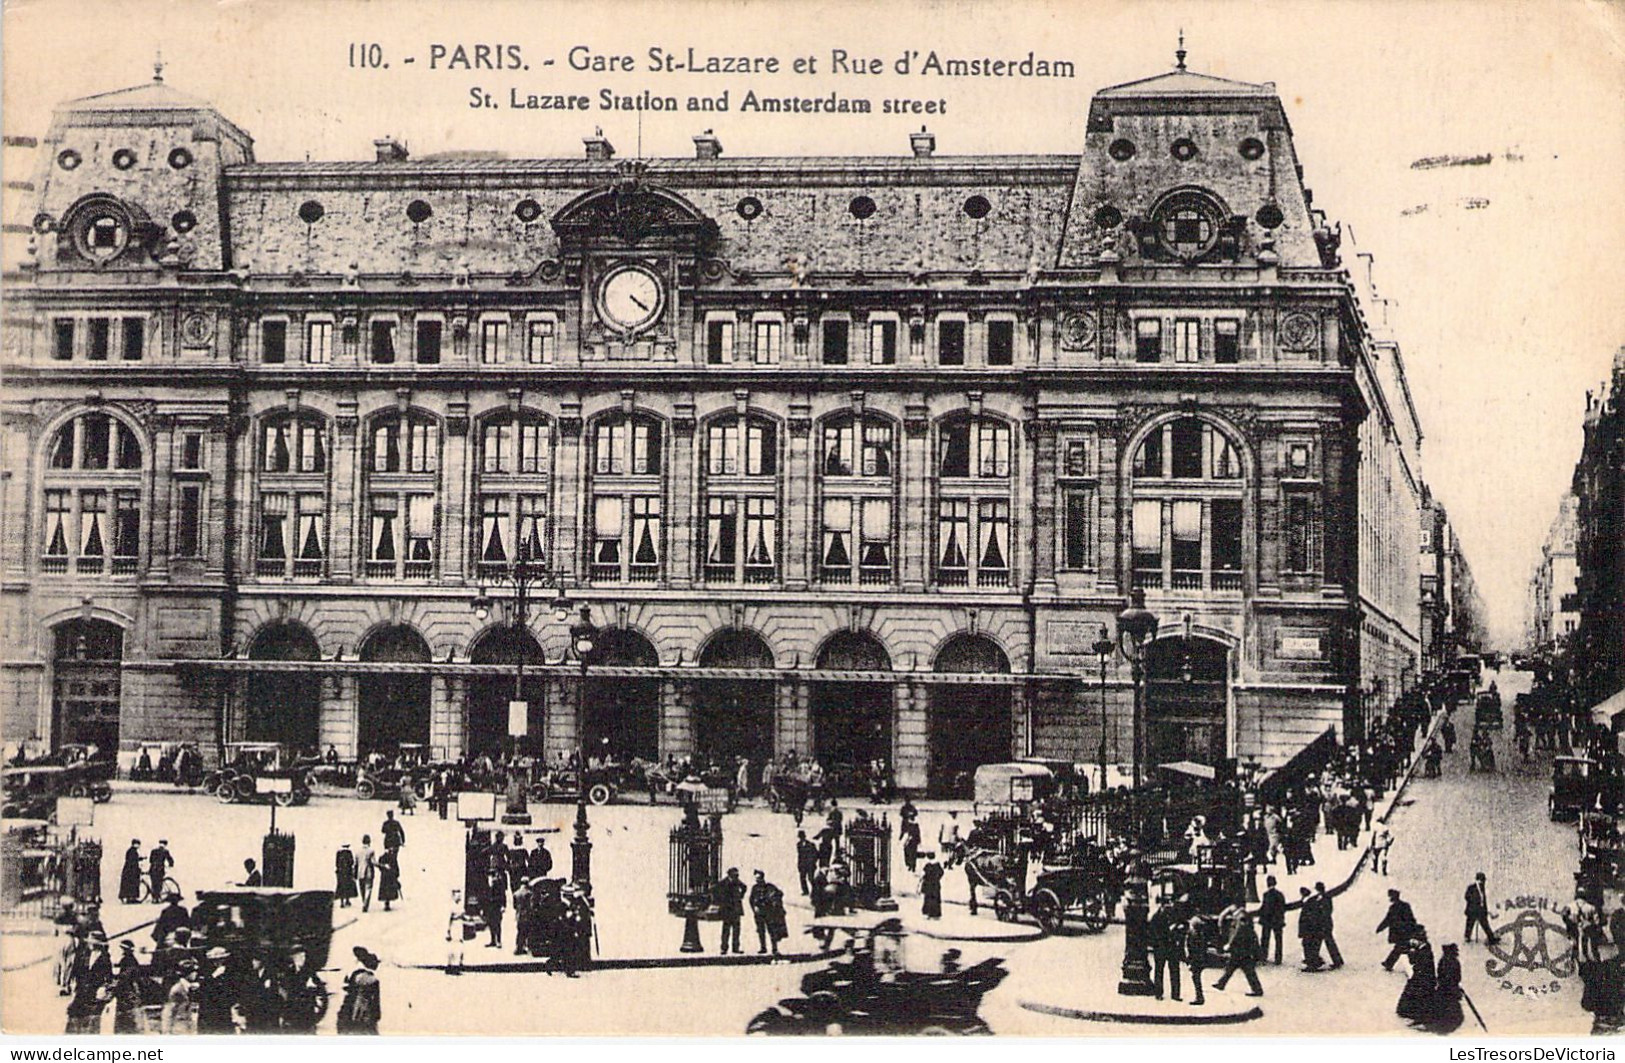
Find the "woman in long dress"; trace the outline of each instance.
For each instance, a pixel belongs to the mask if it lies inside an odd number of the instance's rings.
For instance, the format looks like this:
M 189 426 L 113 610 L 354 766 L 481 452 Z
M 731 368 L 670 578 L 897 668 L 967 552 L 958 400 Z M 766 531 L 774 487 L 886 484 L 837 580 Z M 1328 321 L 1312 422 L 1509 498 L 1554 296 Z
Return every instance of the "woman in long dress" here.
M 1437 984 L 1437 975 L 1433 949 L 1423 929 L 1418 927 L 1413 938 L 1408 956 L 1411 972 L 1396 1006 L 1396 1013 L 1413 1023 L 1426 1023 L 1431 1016 Z
M 119 890 L 118 895 L 121 902 L 127 904 L 139 903 L 141 896 L 141 889 L 143 874 L 143 858 L 139 846 L 139 840 L 132 839 L 130 846 L 126 852 L 121 870 Z
M 390 911 L 392 902 L 400 898 L 400 874 L 398 850 L 387 849 L 378 859 L 379 881 L 378 886 L 378 898 L 382 903 L 385 911 Z
M 934 855 L 929 855 L 922 871 L 921 887 L 922 903 L 922 914 L 925 918 L 934 919 L 940 918 L 942 913 L 942 880 L 945 871 Z
M 354 898 L 358 896 L 356 858 L 347 842 L 336 853 L 335 862 L 336 887 L 335 894 L 342 907 L 350 907 Z
M 1432 1014 L 1427 1025 L 1432 1032 L 1443 1035 L 1453 1033 L 1463 1025 L 1464 1018 L 1461 1002 L 1461 979 L 1462 971 L 1456 944 L 1447 944 L 1442 946 L 1437 966 L 1436 987 L 1432 1005 Z

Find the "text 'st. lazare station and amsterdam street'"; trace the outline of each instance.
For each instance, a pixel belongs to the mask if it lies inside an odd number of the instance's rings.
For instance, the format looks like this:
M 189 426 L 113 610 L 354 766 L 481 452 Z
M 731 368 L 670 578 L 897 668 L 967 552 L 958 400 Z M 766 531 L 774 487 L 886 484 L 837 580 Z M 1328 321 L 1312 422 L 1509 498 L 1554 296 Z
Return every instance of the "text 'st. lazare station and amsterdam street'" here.
M 714 131 L 695 136 L 693 158 L 626 159 L 599 133 L 577 158 L 417 157 L 386 137 L 370 162 L 258 161 L 250 134 L 167 77 L 59 104 L 45 136 L 6 138 L 36 173 L 19 199 L 28 253 L 6 274 L 3 435 L 4 988 L 10 1032 L 753 1033 L 1089 1033 L 1195 1025 L 1280 1034 L 1611 1031 L 1625 1008 L 1619 847 L 1622 586 L 1622 359 L 1584 412 L 1586 452 L 1533 584 L 1530 639 L 1491 646 L 1471 568 L 1421 466 L 1422 423 L 1368 258 L 1313 200 L 1276 87 L 1198 73 L 1182 48 L 1172 69 L 1094 92 L 1079 154 L 949 155 L 923 127 L 892 155 L 731 157 Z M 523 1008 L 474 1007 L 523 986 Z

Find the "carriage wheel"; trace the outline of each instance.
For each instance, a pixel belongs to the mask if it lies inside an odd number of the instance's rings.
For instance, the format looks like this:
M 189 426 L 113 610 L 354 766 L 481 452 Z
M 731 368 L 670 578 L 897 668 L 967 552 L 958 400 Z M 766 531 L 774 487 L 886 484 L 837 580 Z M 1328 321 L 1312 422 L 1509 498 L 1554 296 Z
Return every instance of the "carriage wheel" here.
M 1081 910 L 1082 919 L 1085 927 L 1090 933 L 1097 933 L 1104 930 L 1109 920 L 1108 910 L 1105 898 L 1099 892 L 1090 894 L 1083 899 Z
M 549 785 L 545 782 L 539 782 L 532 783 L 529 795 L 529 800 L 539 803 L 544 803 L 548 801 L 551 795 Z
M 1062 924 L 1063 906 L 1057 895 L 1048 888 L 1035 891 L 1029 899 L 1029 907 L 1044 931 L 1052 934 L 1057 932 Z
M 91 795 L 96 803 L 106 803 L 111 801 L 113 793 L 112 787 L 106 783 L 99 783 L 93 787 Z
M 235 790 L 230 779 L 223 778 L 215 785 L 214 795 L 220 803 L 231 803 L 235 801 Z
M 241 775 L 232 781 L 231 786 L 235 800 L 246 801 L 251 800 L 255 793 L 255 784 L 254 779 L 246 775 Z
M 370 779 L 363 779 L 357 782 L 355 790 L 357 796 L 362 799 L 369 800 L 376 796 L 377 790 L 376 784 Z
M 78 782 L 71 785 L 68 791 L 68 796 L 76 798 L 81 798 L 89 796 L 89 787 L 84 782 Z
M 273 795 L 273 800 L 278 807 L 287 808 L 293 806 L 297 800 L 297 794 L 292 790 L 284 792 L 275 792 Z
M 606 783 L 596 783 L 591 786 L 586 795 L 591 804 L 599 806 L 608 804 L 612 797 L 612 790 Z
M 311 790 L 308 786 L 303 788 L 296 788 L 293 794 L 295 805 L 303 805 L 308 803 L 311 797 Z
M 995 915 L 999 921 L 1008 922 L 1014 920 L 1018 910 L 1015 897 L 1009 889 L 1001 887 L 995 891 L 994 900 Z

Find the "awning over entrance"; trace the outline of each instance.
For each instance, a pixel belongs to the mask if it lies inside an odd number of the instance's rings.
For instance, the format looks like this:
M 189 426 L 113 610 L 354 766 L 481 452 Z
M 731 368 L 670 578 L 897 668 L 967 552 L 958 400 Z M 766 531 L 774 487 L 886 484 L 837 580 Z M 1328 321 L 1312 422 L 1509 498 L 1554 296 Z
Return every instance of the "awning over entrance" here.
M 1020 685 L 1033 680 L 1076 680 L 1072 675 L 1040 675 L 837 670 L 821 669 L 725 668 L 720 667 L 593 665 L 587 672 L 592 677 L 747 680 L 754 679 L 822 682 L 958 684 L 969 685 Z M 514 674 L 512 664 L 476 664 L 457 662 L 386 662 L 353 660 L 310 662 L 227 658 L 223 659 L 176 660 L 169 663 L 178 670 L 193 669 L 219 672 L 314 671 L 334 675 L 405 673 L 469 677 Z M 580 677 L 582 669 L 575 663 L 526 664 L 526 674 L 545 674 L 563 677 Z
M 1618 729 L 1615 722 L 1625 711 L 1625 688 L 1621 690 L 1593 707 L 1591 711 L 1591 717 L 1594 722 Z

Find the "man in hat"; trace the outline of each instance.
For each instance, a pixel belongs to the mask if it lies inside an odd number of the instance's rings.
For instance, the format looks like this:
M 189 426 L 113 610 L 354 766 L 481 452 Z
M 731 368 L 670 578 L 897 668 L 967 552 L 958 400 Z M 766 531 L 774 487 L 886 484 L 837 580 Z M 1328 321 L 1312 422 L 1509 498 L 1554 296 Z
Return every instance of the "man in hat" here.
M 341 907 L 349 908 L 358 892 L 356 878 L 357 870 L 355 854 L 351 850 L 351 843 L 343 843 L 335 856 L 335 870 L 336 886 L 335 895 Z
M 344 1034 L 378 1034 L 378 1025 L 381 1018 L 381 987 L 376 972 L 380 962 L 379 957 L 363 946 L 354 946 L 353 953 L 361 965 L 346 977 L 344 985 L 345 994 L 337 1019 L 337 1032 Z
M 112 991 L 115 1008 L 113 1033 L 135 1035 L 143 1032 L 140 1023 L 140 1017 L 143 1004 L 143 984 L 146 979 L 147 972 L 137 957 L 134 944 L 128 937 L 120 940 L 120 955 Z
M 536 847 L 530 851 L 525 873 L 527 878 L 533 879 L 546 877 L 551 873 L 554 863 L 552 855 L 546 846 L 545 838 L 538 836 L 536 840 Z
M 1273 938 L 1273 963 L 1280 966 L 1282 962 L 1286 916 L 1286 902 L 1284 894 L 1279 890 L 1275 876 L 1267 876 L 1267 888 L 1262 897 L 1258 915 L 1263 937 L 1261 959 L 1268 959 Z
M 85 938 L 84 947 L 86 951 L 74 979 L 72 996 L 67 1011 L 66 1034 L 99 1034 L 102 1014 L 110 995 L 114 975 L 112 963 L 108 953 L 108 939 L 104 931 L 94 929 Z
M 121 903 L 131 904 L 140 902 L 143 857 L 141 852 L 139 839 L 132 839 L 130 845 L 125 854 L 121 871 L 118 897 Z
M 1411 904 L 1403 900 L 1398 889 L 1390 888 L 1388 892 L 1389 906 L 1384 918 L 1376 929 L 1377 934 L 1386 930 L 1391 950 L 1382 964 L 1384 971 L 1392 971 L 1397 961 L 1405 956 L 1416 929 L 1417 924 Z
M 766 880 L 764 871 L 754 870 L 755 881 L 750 890 L 749 903 L 753 914 L 759 941 L 759 954 L 768 953 L 770 948 L 773 955 L 779 955 L 779 942 L 787 936 L 783 890 Z
M 1263 995 L 1262 987 L 1257 976 L 1256 969 L 1260 948 L 1250 915 L 1243 910 L 1237 913 L 1227 944 L 1226 964 L 1220 977 L 1213 985 L 1214 990 L 1223 991 L 1230 977 L 1239 969 L 1249 984 L 1248 996 L 1258 997 Z
M 1483 871 L 1476 873 L 1475 879 L 1467 888 L 1464 895 L 1465 905 L 1465 926 L 1463 940 L 1470 942 L 1475 928 L 1481 928 L 1486 942 L 1493 943 L 1498 942 L 1498 936 L 1489 925 L 1487 920 L 1488 912 L 1486 877 Z
M 1316 882 L 1313 900 L 1316 905 L 1321 936 L 1321 941 L 1327 952 L 1331 969 L 1335 970 L 1343 966 L 1344 962 L 1334 935 L 1334 922 L 1333 899 L 1322 882 Z
M 196 1034 L 196 1018 L 193 1008 L 193 993 L 197 986 L 197 965 L 195 960 L 188 958 L 180 963 L 177 973 L 167 992 L 161 1015 L 161 1029 L 163 1034 Z
M 261 873 L 256 866 L 256 861 L 252 858 L 246 858 L 244 862 L 245 879 L 240 885 L 246 888 L 259 888 L 263 882 Z
M 386 819 L 381 826 L 382 844 L 386 850 L 399 849 L 403 847 L 406 841 L 404 827 L 395 817 L 393 809 L 386 812 Z
M 802 896 L 809 895 L 814 874 L 818 866 L 818 847 L 806 837 L 805 831 L 798 830 L 796 846 L 797 852 L 797 868 Z
M 175 862 L 167 847 L 167 840 L 161 839 L 159 843 L 148 855 L 148 871 L 152 896 L 155 903 L 161 901 L 164 895 L 163 885 L 169 869 Z
M 726 955 L 729 951 L 731 942 L 732 951 L 737 954 L 741 952 L 740 943 L 741 922 L 743 914 L 743 904 L 747 891 L 745 884 L 740 880 L 738 867 L 728 868 L 726 875 L 715 887 L 714 896 L 722 923 L 720 953 Z
M 171 936 L 177 929 L 190 926 L 190 919 L 188 911 L 181 903 L 181 895 L 175 891 L 171 891 L 162 898 L 167 905 L 157 918 L 151 935 L 157 947 L 163 947 Z

